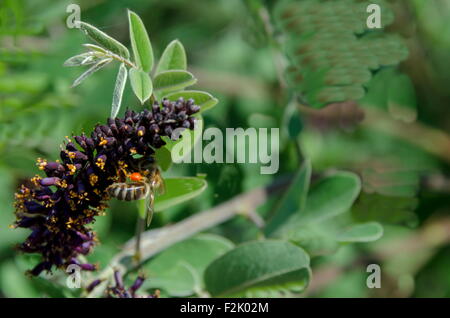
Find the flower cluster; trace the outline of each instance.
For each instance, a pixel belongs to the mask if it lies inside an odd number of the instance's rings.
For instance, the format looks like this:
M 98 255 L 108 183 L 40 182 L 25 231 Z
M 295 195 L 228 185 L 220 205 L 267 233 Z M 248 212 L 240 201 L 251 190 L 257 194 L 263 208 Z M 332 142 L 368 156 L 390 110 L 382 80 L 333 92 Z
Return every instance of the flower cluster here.
M 201 109 L 191 99 L 185 100 L 181 98 L 174 102 L 164 99 L 161 103 L 155 102 L 151 108 L 138 113 L 127 109 L 124 118 L 108 119 L 106 125 L 97 125 L 89 137 L 84 134 L 73 137 L 74 141 L 68 137 L 60 154 L 60 160 L 52 162 L 39 158 L 37 163 L 40 170 L 45 171 L 46 177 L 36 176 L 21 186 L 16 195 L 16 220 L 14 227 L 29 228 L 32 232 L 18 248 L 25 253 L 41 253 L 42 261 L 31 271 L 31 275 L 38 275 L 44 270 L 50 271 L 53 266 L 63 268 L 70 264 L 79 264 L 83 270 L 96 270 L 93 264 L 81 264 L 76 257 L 81 254 L 85 255 L 89 253 L 96 241 L 95 234 L 87 225 L 93 222 L 96 216 L 103 214 L 109 199 L 106 189 L 113 183 L 126 177 L 130 172 L 138 170 L 142 162 L 153 163 L 155 150 L 166 144 L 161 137 L 172 137 L 173 130 L 179 128 L 193 129 L 195 122 L 193 115 Z

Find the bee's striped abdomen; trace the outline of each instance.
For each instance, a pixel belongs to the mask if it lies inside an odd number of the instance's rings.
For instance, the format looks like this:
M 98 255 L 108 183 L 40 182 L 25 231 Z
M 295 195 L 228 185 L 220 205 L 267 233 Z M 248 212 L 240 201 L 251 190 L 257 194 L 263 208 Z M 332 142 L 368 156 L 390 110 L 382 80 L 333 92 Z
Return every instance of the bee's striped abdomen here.
M 111 196 L 117 198 L 118 200 L 129 201 L 140 200 L 145 198 L 148 194 L 149 190 L 149 186 L 144 183 L 133 183 L 129 184 L 125 183 L 115 183 L 108 188 L 108 191 Z

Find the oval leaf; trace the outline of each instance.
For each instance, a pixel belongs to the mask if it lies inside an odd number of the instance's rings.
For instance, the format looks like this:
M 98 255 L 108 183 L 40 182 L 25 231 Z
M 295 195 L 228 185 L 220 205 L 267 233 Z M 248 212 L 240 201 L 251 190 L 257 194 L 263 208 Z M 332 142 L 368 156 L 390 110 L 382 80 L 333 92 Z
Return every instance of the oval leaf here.
M 119 71 L 117 75 L 115 86 L 113 94 L 113 98 L 111 112 L 111 118 L 115 118 L 117 115 L 120 109 L 123 94 L 127 78 L 127 71 L 126 66 L 122 63 L 119 68 Z
M 310 183 L 312 169 L 310 160 L 306 159 L 294 177 L 294 178 L 288 189 L 285 193 L 276 209 L 274 216 L 266 226 L 266 235 L 270 235 L 280 226 L 293 214 L 299 211 L 303 210 L 306 201 Z
M 162 147 L 155 150 L 155 159 L 159 166 L 163 171 L 167 171 L 170 167 L 172 163 L 171 153 L 167 147 Z
M 340 242 L 369 242 L 377 240 L 382 237 L 383 233 L 383 229 L 382 225 L 377 222 L 367 222 L 369 223 L 361 224 L 353 225 L 353 226 L 337 235 L 336 240 Z
M 124 58 L 129 59 L 129 52 L 127 48 L 121 43 L 95 27 L 87 23 L 83 22 L 79 22 L 80 27 L 88 36 L 99 44 L 105 49 L 114 53 Z
M 105 50 L 105 49 L 97 45 L 92 44 L 88 43 L 84 44 L 83 45 L 83 46 L 89 49 L 93 52 L 97 52 L 105 54 L 109 53 Z
M 199 289 L 203 289 L 203 283 L 202 279 L 204 271 L 209 264 L 215 259 L 234 247 L 233 243 L 227 239 L 223 237 L 211 234 L 201 234 L 194 237 L 178 243 L 169 248 L 158 255 L 146 265 L 146 271 L 151 274 L 144 288 L 160 288 L 166 291 L 172 296 L 188 296 L 193 294 Z
M 359 178 L 356 174 L 348 172 L 339 172 L 321 180 L 316 186 L 314 186 L 308 196 L 304 210 L 299 215 L 302 223 L 323 221 L 324 220 L 343 213 L 349 210 L 359 194 L 361 187 L 361 182 Z
M 182 97 L 186 100 L 192 98 L 194 101 L 196 105 L 200 106 L 200 113 L 201 113 L 215 106 L 218 102 L 218 100 L 210 94 L 202 91 L 190 90 L 186 90 L 188 91 L 183 91 L 169 94 L 165 96 L 163 97 L 165 97 L 172 101 L 176 101 L 178 98 Z
M 130 35 L 131 43 L 135 61 L 138 67 L 147 73 L 150 72 L 153 66 L 153 52 L 150 40 L 144 25 L 142 21 L 138 15 L 132 11 L 128 11 L 129 23 Z
M 294 293 L 299 293 L 308 285 L 310 278 L 310 259 L 306 252 L 301 248 L 291 243 L 284 241 L 270 241 L 251 242 L 241 245 L 225 254 L 217 259 L 209 265 L 205 272 L 204 278 L 206 287 L 212 296 L 237 296 L 254 297 Z
M 206 180 L 200 178 L 194 177 L 185 177 L 181 178 L 165 178 L 165 193 L 162 195 L 156 197 L 154 207 L 156 212 L 162 211 L 171 207 L 179 204 L 189 200 L 197 196 L 203 192 L 206 188 L 207 184 Z
M 195 84 L 197 80 L 190 72 L 179 70 L 173 70 L 169 71 L 162 72 L 155 76 L 154 81 L 154 90 L 161 91 L 162 96 L 175 91 L 180 90 L 188 86 Z
M 105 59 L 101 60 L 86 71 L 83 73 L 73 82 L 72 87 L 78 86 L 78 85 L 88 77 L 111 62 L 112 60 L 112 58 L 107 58 L 109 59 Z
M 156 74 L 169 70 L 186 70 L 187 66 L 187 60 L 185 50 L 183 46 L 180 41 L 174 40 L 167 46 L 162 55 L 157 66 L 156 70 Z
M 150 76 L 146 73 L 144 71 L 133 68 L 129 70 L 130 81 L 133 91 L 138 98 L 142 104 L 149 99 L 151 95 L 153 90 L 152 83 Z
M 63 65 L 67 67 L 80 66 L 93 64 L 98 62 L 99 58 L 94 55 L 90 52 L 86 53 L 85 53 L 74 56 L 66 60 Z

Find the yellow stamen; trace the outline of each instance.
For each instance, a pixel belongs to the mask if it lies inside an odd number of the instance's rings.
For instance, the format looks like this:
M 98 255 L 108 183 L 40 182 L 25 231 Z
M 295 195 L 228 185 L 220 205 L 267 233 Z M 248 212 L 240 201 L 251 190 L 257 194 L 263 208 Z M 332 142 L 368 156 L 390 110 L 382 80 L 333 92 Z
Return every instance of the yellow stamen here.
M 76 168 L 75 165 L 71 164 L 67 164 L 67 168 L 70 170 L 70 174 L 72 175 L 76 172 Z
M 89 181 L 92 187 L 93 186 L 98 182 L 98 176 L 94 174 L 90 174 L 92 175 L 89 175 Z
M 99 144 L 101 146 L 106 145 L 108 142 L 105 138 L 101 137 L 101 140 Z

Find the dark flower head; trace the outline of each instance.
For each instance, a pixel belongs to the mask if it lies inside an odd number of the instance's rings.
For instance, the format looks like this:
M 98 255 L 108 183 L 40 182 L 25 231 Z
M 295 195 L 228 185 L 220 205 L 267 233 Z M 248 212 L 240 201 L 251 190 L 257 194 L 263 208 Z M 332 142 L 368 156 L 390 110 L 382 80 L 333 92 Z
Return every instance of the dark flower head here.
M 116 270 L 114 273 L 115 286 L 109 287 L 107 288 L 106 293 L 107 297 L 114 298 L 159 298 L 159 291 L 152 295 L 140 296 L 136 295 L 136 291 L 142 286 L 145 280 L 145 276 L 141 274 L 136 279 L 132 286 L 128 288 L 124 287 L 123 279 L 119 271 Z M 96 284 L 94 287 L 98 285 L 95 280 L 91 285 Z
M 27 253 L 38 253 L 42 255 L 42 261 L 30 273 L 36 275 L 45 270 L 50 271 L 53 266 L 63 268 L 71 264 L 77 264 L 77 256 L 81 254 L 85 255 L 89 253 L 96 242 L 96 236 L 87 225 L 95 221 L 95 217 L 103 213 L 107 206 L 108 196 L 106 188 L 130 171 L 137 170 L 141 163 L 154 163 L 155 149 L 166 145 L 161 137 L 171 137 L 171 132 L 177 128 L 193 128 L 195 119 L 192 115 L 201 110 L 192 99 L 186 101 L 181 98 L 174 103 L 164 98 L 161 103 L 155 102 L 151 108 L 138 113 L 127 109 L 124 118 L 108 118 L 106 125 L 97 125 L 90 136 L 83 135 L 68 138 L 60 154 L 60 159 L 52 163 L 38 157 L 37 166 L 45 173 L 46 177 L 34 176 L 27 185 L 22 185 L 15 195 L 16 218 L 15 227 L 29 228 L 32 232 L 18 248 Z M 84 270 L 95 270 L 94 266 L 90 264 L 80 264 Z

